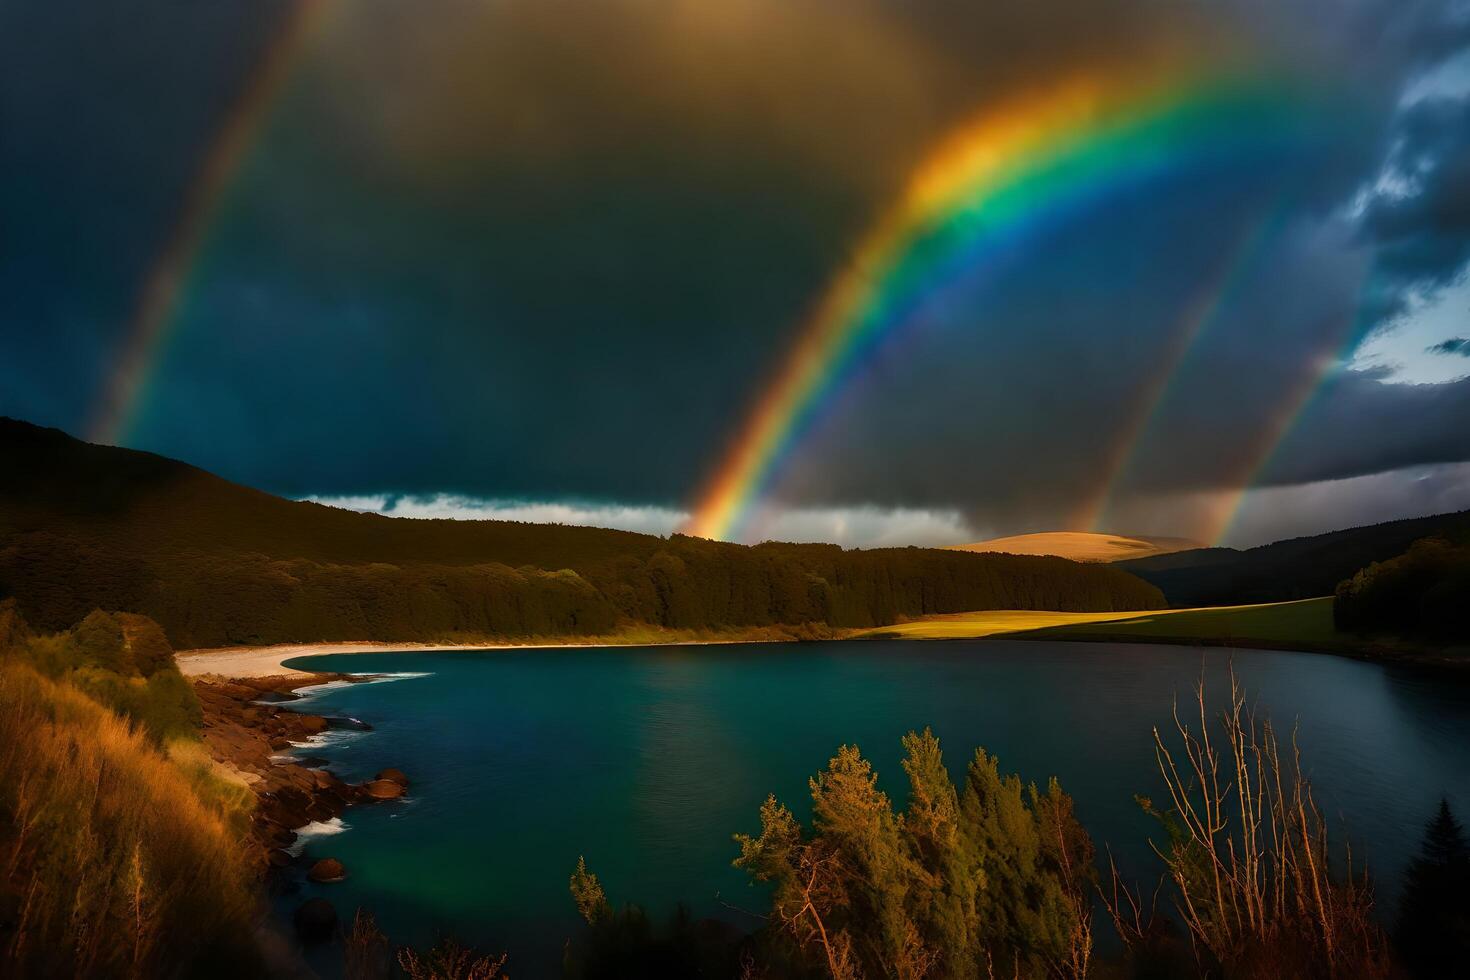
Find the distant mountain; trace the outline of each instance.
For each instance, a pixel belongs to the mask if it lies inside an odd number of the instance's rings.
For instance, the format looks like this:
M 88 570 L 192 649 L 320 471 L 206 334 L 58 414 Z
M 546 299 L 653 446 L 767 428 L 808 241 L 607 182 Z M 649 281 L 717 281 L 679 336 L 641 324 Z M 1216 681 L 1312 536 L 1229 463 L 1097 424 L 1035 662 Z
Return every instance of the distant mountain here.
M 969 554 L 917 548 L 845 551 L 837 546 L 770 543 L 749 547 L 676 535 L 667 538 L 605 529 L 498 521 L 415 520 L 354 512 L 274 497 L 158 455 L 84 443 L 56 430 L 0 418 L 0 598 L 14 595 L 25 619 L 44 630 L 64 630 L 95 608 L 147 614 L 163 626 L 175 647 L 340 639 L 431 640 L 601 635 L 643 625 L 685 630 L 886 625 L 903 616 L 997 608 L 1117 611 L 1159 608 L 1164 600 L 1158 590 L 1129 573 L 1052 558 Z
M 1338 583 L 1373 562 L 1388 560 L 1404 553 L 1414 541 L 1430 536 L 1459 536 L 1470 532 L 1470 511 L 1394 521 L 1281 541 L 1245 550 L 1206 548 L 1119 562 L 1115 565 L 1158 585 L 1173 606 L 1219 605 L 1291 600 L 1332 595 Z
M 950 550 L 1003 553 L 1022 555 L 1051 555 L 1084 562 L 1110 562 L 1203 549 L 1202 543 L 1185 538 L 1132 536 L 1085 532 L 1041 532 L 992 539 L 968 544 L 950 546 Z

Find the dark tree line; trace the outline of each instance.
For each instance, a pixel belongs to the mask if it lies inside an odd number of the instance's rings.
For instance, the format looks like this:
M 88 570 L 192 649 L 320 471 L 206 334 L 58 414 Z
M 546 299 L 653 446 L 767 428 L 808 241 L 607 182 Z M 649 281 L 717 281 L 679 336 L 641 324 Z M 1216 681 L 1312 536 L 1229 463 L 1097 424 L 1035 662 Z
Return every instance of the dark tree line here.
M 176 647 L 360 638 L 388 640 L 601 635 L 638 623 L 687 631 L 782 626 L 866 627 L 893 623 L 898 617 L 993 608 L 1123 611 L 1161 607 L 1159 590 L 1115 568 L 1046 558 L 910 549 L 846 551 L 833 546 L 772 544 L 748 547 L 675 535 L 668 538 L 604 529 L 494 521 L 402 520 L 280 499 L 154 455 L 82 443 L 59 432 L 0 418 L 0 572 L 0 597 L 13 596 L 27 620 L 48 631 L 65 630 L 96 608 L 142 613 L 157 620 Z
M 906 549 L 848 552 L 832 546 L 765 545 L 749 548 L 674 535 L 648 556 L 632 554 L 555 570 L 490 562 L 460 565 L 401 562 L 330 563 L 246 553 L 128 554 L 71 536 L 31 531 L 0 546 L 0 593 L 14 596 L 25 617 L 43 629 L 64 629 L 98 606 L 142 613 L 157 620 L 177 647 L 358 638 L 389 640 L 433 639 L 455 635 L 508 637 L 602 635 L 628 622 L 691 630 L 814 624 L 836 627 L 884 626 L 903 616 L 997 608 L 1103 611 L 1157 608 L 1162 602 L 1155 588 L 1114 568 L 1049 558 Z
M 1227 548 L 1209 548 L 1120 562 L 1119 566 L 1159 586 L 1172 606 L 1226 605 L 1314 598 L 1332 594 L 1338 583 L 1374 562 L 1382 562 L 1403 554 L 1415 541 L 1428 537 L 1460 538 L 1470 533 L 1470 511 L 1388 522 L 1281 541 L 1241 551 Z
M 1334 618 L 1337 628 L 1358 633 L 1388 633 L 1449 642 L 1470 640 L 1470 548 L 1438 537 L 1415 542 L 1403 556 L 1371 564 L 1337 586 L 1334 603 Z

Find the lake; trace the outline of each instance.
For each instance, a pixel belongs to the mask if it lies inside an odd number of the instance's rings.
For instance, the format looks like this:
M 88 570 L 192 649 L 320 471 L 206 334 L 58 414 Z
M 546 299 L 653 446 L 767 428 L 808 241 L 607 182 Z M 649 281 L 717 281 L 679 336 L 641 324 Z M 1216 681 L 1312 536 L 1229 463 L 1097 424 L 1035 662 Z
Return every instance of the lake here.
M 352 716 L 374 725 L 373 732 L 334 733 L 302 753 L 322 757 L 343 779 L 358 781 L 391 764 L 412 779 L 410 800 L 349 809 L 344 832 L 307 839 L 307 857 L 339 857 L 349 869 L 345 883 L 309 886 L 281 903 L 285 912 L 310 894 L 330 897 L 345 918 L 364 905 L 396 943 L 428 944 L 440 930 L 512 956 L 506 968 L 516 977 L 558 976 L 562 943 L 579 925 L 566 882 L 580 854 L 600 877 L 613 903 L 637 902 L 661 919 L 682 899 L 697 916 L 717 916 L 753 929 L 765 896 L 732 867 L 734 832 L 757 832 L 759 805 L 772 792 L 804 818 L 809 810 L 807 781 L 844 742 L 859 744 L 898 807 L 907 799 L 898 739 L 909 730 L 933 727 L 957 783 L 977 745 L 1028 781 L 1058 777 L 1100 850 L 1109 844 L 1128 875 L 1158 875 L 1146 841 L 1158 827 L 1137 809 L 1133 795 L 1162 793 L 1153 758 L 1151 727 L 1169 725 L 1172 699 L 1189 700 L 1203 668 L 1220 708 L 1229 665 L 1279 728 L 1299 723 L 1304 760 L 1325 813 L 1347 825 L 1356 862 L 1365 858 L 1377 877 L 1380 905 L 1392 906 L 1401 871 L 1442 794 L 1470 818 L 1470 685 L 1436 676 L 1322 655 L 1144 645 L 990 640 L 927 643 L 896 641 L 312 656 L 288 661 L 304 670 L 397 674 L 391 681 L 331 688 L 310 697 L 302 710 Z

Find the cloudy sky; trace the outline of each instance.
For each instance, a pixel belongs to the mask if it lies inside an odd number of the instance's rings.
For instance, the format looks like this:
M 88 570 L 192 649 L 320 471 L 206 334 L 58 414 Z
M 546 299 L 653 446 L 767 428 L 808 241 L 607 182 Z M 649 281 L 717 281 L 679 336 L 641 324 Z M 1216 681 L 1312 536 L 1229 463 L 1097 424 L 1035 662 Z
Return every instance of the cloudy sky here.
M 1240 545 L 1470 504 L 1470 4 L 1445 0 L 1043 0 L 1021 3 L 890 0 L 248 0 L 10 1 L 0 6 L 0 413 L 175 457 L 271 492 L 408 515 L 490 516 L 603 524 L 666 533 L 679 528 L 855 246 L 949 132 L 1084 67 L 1169 50 L 1188 61 L 1219 59 L 1320 94 L 1295 117 L 1310 136 L 1269 155 L 1209 159 L 1113 195 L 960 278 L 847 380 L 773 478 L 747 536 L 924 545 L 1066 526 L 1188 536 Z

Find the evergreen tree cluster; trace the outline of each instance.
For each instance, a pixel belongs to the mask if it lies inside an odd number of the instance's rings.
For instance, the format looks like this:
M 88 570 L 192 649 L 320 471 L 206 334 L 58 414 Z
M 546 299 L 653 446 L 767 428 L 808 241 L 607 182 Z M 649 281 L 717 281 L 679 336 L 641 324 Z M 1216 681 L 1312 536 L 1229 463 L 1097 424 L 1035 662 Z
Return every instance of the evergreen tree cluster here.
M 1426 828 L 1420 854 L 1411 864 L 1405 874 L 1405 887 L 1400 906 L 1396 938 L 1402 960 L 1416 978 L 1424 980 L 1462 976 L 1470 969 L 1470 847 L 1462 827 L 1453 814 L 1447 801 L 1441 800 L 1440 806 Z
M 785 959 L 793 970 L 845 980 L 860 977 L 1084 976 L 1091 949 L 1091 892 L 1095 885 L 1093 844 L 1073 813 L 1072 801 L 1053 779 L 1043 791 L 999 770 L 996 759 L 977 749 L 961 788 L 952 783 L 935 737 L 927 730 L 904 738 L 910 793 L 908 808 L 896 814 L 869 762 L 853 746 L 843 746 L 826 769 L 811 780 L 812 820 L 807 827 L 772 796 L 761 808 L 761 834 L 736 836 L 742 852 L 735 864 L 772 888 L 771 949 L 765 959 Z

